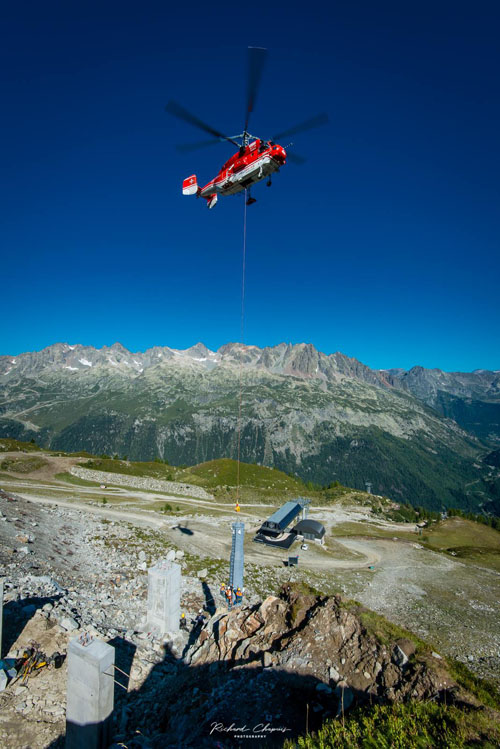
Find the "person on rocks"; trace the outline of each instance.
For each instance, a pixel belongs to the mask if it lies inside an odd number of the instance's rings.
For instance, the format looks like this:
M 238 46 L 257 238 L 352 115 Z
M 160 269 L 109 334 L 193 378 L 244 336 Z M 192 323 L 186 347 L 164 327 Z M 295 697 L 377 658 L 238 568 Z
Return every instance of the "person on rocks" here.
M 238 606 L 242 604 L 242 599 L 243 595 L 242 590 L 238 587 L 235 592 L 235 606 Z
M 202 610 L 200 610 L 194 621 L 195 627 L 197 627 L 202 628 L 205 623 L 206 619 L 204 614 Z
M 220 587 L 220 594 L 224 601 L 225 599 L 226 601 L 226 586 L 223 582 Z
M 226 600 L 228 607 L 228 609 L 231 609 L 233 602 L 233 593 L 232 586 L 230 585 L 228 586 L 227 586 L 225 590 Z
M 187 621 L 184 613 L 182 613 L 180 619 L 180 629 L 186 630 L 187 628 Z

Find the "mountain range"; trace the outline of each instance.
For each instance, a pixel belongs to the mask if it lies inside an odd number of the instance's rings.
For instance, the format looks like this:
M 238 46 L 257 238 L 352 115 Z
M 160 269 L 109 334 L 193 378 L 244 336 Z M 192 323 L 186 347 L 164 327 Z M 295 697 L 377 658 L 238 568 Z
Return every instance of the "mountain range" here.
M 0 357 L 0 435 L 34 441 L 47 448 L 124 455 L 139 461 L 159 457 L 175 464 L 191 464 L 221 457 L 236 457 L 239 430 L 241 434 L 241 460 L 275 467 L 315 483 L 327 484 L 336 481 L 361 489 L 370 480 L 375 493 L 435 509 L 449 506 L 500 513 L 499 449 L 500 445 L 500 372 L 480 370 L 470 373 L 447 373 L 437 369 L 375 370 L 341 353 L 325 355 L 310 344 L 282 344 L 268 348 L 230 343 L 213 352 L 200 343 L 183 351 L 167 347 L 156 347 L 132 354 L 119 343 L 104 348 L 57 343 L 41 351 Z

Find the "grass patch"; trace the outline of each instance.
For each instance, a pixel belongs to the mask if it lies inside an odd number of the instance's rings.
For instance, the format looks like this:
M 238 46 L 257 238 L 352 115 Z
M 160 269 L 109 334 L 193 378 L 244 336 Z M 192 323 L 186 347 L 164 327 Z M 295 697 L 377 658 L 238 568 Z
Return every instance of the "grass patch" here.
M 93 458 L 82 464 L 81 467 L 94 470 L 133 476 L 151 478 L 169 481 L 176 481 L 175 476 L 177 472 L 175 468 L 160 462 L 137 462 L 107 458 Z
M 67 472 L 64 472 L 55 474 L 54 478 L 58 480 L 63 481 L 72 485 L 83 486 L 89 486 L 96 487 L 101 485 L 98 482 L 86 480 Z
M 332 527 L 332 535 L 339 537 L 364 537 L 388 539 L 392 539 L 396 537 L 401 538 L 406 540 L 410 539 L 420 543 L 420 538 L 414 530 L 414 526 L 408 526 L 408 529 L 382 527 L 367 520 L 360 520 L 358 521 L 348 521 L 340 523 Z
M 459 517 L 452 517 L 425 529 L 421 542 L 426 548 L 451 554 L 463 561 L 494 569 L 500 571 L 500 533 L 491 527 Z
M 290 492 L 299 493 L 307 490 L 303 482 L 275 469 L 241 462 L 240 466 L 239 479 L 241 485 L 270 492 Z M 231 459 L 218 459 L 199 464 L 188 469 L 189 475 L 203 484 L 203 486 L 212 488 L 223 487 L 234 488 L 238 482 L 238 462 Z
M 299 580 L 288 583 L 287 586 L 291 588 L 292 592 L 305 596 L 314 596 L 316 597 L 324 595 L 324 594 L 313 586 L 308 582 L 303 580 Z
M 376 749 L 426 749 L 431 746 L 440 749 L 463 749 L 474 746 L 494 749 L 500 739 L 500 731 L 497 721 L 484 710 L 468 711 L 452 706 L 441 705 L 433 702 L 420 702 L 412 701 L 404 704 L 396 703 L 356 709 L 347 715 L 344 720 L 330 720 L 315 734 L 302 737 L 295 741 L 286 741 L 284 745 L 285 749 Z
M 0 438 L 0 452 L 44 452 L 43 448 L 41 448 L 34 442 L 24 442 L 9 438 Z
M 31 456 L 24 458 L 8 458 L 3 460 L 0 464 L 0 469 L 11 472 L 22 474 L 27 474 L 40 469 L 48 465 L 48 462 L 43 458 L 36 456 Z
M 61 451 L 53 451 L 49 454 L 53 457 L 81 457 L 91 459 L 96 457 L 94 455 L 86 451 L 69 452 Z
M 492 681 L 481 678 L 472 673 L 465 664 L 447 656 L 446 661 L 450 675 L 454 678 L 459 685 L 472 694 L 485 705 L 494 709 L 500 711 L 500 694 L 498 690 L 498 686 Z
M 375 637 L 382 645 L 388 646 L 398 639 L 407 639 L 414 643 L 417 654 L 427 654 L 431 652 L 432 648 L 428 643 L 422 640 L 412 632 L 401 627 L 391 622 L 384 617 L 369 609 L 365 609 L 362 605 L 355 601 L 343 601 L 342 606 L 358 617 L 368 633 Z

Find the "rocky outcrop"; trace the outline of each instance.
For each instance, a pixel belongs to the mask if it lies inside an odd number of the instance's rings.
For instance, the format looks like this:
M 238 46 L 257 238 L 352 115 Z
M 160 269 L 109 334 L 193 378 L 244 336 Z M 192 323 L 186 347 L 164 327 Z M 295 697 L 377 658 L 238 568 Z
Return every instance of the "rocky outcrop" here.
M 215 614 L 202 631 L 199 640 L 189 653 L 188 663 L 199 666 L 222 662 L 229 666 L 253 669 L 258 666 L 292 673 L 296 676 L 317 680 L 316 691 L 336 703 L 341 695 L 348 693 L 352 702 L 372 698 L 395 700 L 436 698 L 443 690 L 449 690 L 454 684 L 441 665 L 430 666 L 428 660 L 415 657 L 415 646 L 410 640 L 402 639 L 384 645 L 367 632 L 358 616 L 343 605 L 340 597 L 303 595 L 291 588 L 284 588 L 281 598 L 271 596 L 258 605 Z
M 172 745 L 214 746 L 203 741 L 207 735 L 226 746 L 242 746 L 245 738 L 264 739 L 268 731 L 267 746 L 282 746 L 284 740 L 318 729 L 326 718 L 338 716 L 355 706 L 368 702 L 440 698 L 446 690 L 448 700 L 453 699 L 454 685 L 439 658 L 415 656 L 413 644 L 405 639 L 383 644 L 368 632 L 355 612 L 346 607 L 339 598 L 303 594 L 292 586 L 284 589 L 279 597 L 270 596 L 261 603 L 227 611 L 217 611 L 196 636 L 176 673 L 176 691 L 163 706 L 162 728 Z

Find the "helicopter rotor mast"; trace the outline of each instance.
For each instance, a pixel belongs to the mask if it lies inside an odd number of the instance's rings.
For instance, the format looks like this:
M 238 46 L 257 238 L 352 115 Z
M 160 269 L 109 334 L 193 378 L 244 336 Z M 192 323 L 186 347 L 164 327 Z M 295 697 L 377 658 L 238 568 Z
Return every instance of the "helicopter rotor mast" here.
M 197 117 L 174 100 L 170 100 L 165 108 L 168 113 L 181 120 L 211 135 L 211 139 L 199 142 L 177 145 L 177 149 L 182 152 L 188 153 L 207 146 L 226 141 L 238 147 L 241 156 L 252 140 L 262 140 L 248 131 L 250 117 L 254 109 L 261 80 L 267 56 L 267 49 L 260 47 L 248 47 L 247 90 L 244 129 L 242 133 L 232 136 L 228 136 Z M 328 123 L 328 117 L 326 113 L 321 113 L 292 127 L 273 135 L 269 142 L 274 143 L 287 136 L 298 134 Z M 305 159 L 293 152 L 288 152 L 288 159 L 297 164 L 304 163 Z
M 261 79 L 267 55 L 267 49 L 259 47 L 248 47 L 248 54 L 247 85 L 247 100 L 245 116 L 245 122 L 243 136 L 243 141 L 242 145 L 246 147 L 251 136 L 248 130 L 250 116 L 254 108 Z

